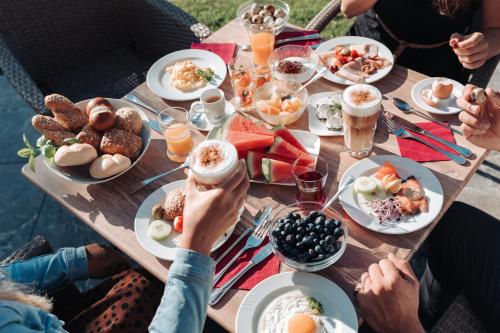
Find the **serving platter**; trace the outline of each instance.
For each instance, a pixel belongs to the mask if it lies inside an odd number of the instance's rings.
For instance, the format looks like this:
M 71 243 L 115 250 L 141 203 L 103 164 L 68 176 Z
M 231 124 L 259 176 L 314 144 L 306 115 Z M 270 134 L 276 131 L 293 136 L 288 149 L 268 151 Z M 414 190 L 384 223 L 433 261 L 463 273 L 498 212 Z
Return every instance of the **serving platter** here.
M 325 312 L 321 317 L 321 324 L 327 333 L 353 333 L 358 331 L 358 321 L 355 309 L 349 298 L 346 294 L 340 287 L 330 280 L 317 274 L 302 272 L 288 272 L 276 275 L 266 279 L 253 288 L 246 296 L 243 300 L 238 310 L 236 318 L 236 333 L 246 333 L 265 332 L 262 328 L 263 315 L 275 299 L 285 296 L 292 295 L 313 297 L 321 303 Z M 270 333 L 274 330 L 268 330 Z
M 383 57 L 390 61 L 391 65 L 376 72 L 365 79 L 364 83 L 373 83 L 383 78 L 390 73 L 394 65 L 394 57 L 391 51 L 383 44 L 373 39 L 357 36 L 346 36 L 332 39 L 322 43 L 316 50 L 317 55 L 332 50 L 338 45 L 367 44 L 378 45 L 378 55 Z M 332 82 L 344 85 L 352 85 L 357 83 L 343 78 L 328 71 L 325 75 L 324 78 Z
M 176 238 L 181 235 L 172 230 L 172 232 L 166 239 L 159 241 L 152 239 L 148 234 L 148 229 L 149 225 L 153 220 L 151 213 L 153 206 L 164 201 L 168 193 L 171 191 L 185 186 L 185 180 L 179 180 L 162 186 L 149 195 L 142 203 L 136 214 L 134 222 L 134 229 L 135 235 L 139 243 L 144 249 L 158 258 L 171 261 L 174 260 L 177 247 L 176 242 L 177 242 Z M 214 251 L 224 244 L 234 231 L 234 227 L 239 220 L 239 216 L 232 227 L 225 232 L 223 236 L 216 241 L 212 249 Z
M 102 183 L 115 179 L 134 167 L 141 159 L 144 155 L 149 147 L 151 135 L 151 129 L 149 123 L 149 119 L 141 109 L 130 103 L 123 100 L 117 99 L 106 98 L 111 104 L 115 110 L 125 107 L 133 108 L 140 116 L 142 120 L 142 125 L 141 137 L 143 142 L 143 146 L 140 154 L 136 160 L 132 162 L 129 168 L 118 174 L 104 179 L 96 179 L 92 177 L 89 172 L 89 168 L 90 164 L 80 166 L 62 167 L 55 164 L 53 160 L 43 159 L 47 167 L 54 173 L 60 177 L 70 181 L 88 185 Z M 74 104 L 81 110 L 84 111 L 90 99 L 82 101 Z
M 224 81 L 226 77 L 227 71 L 226 65 L 221 57 L 216 54 L 209 51 L 196 49 L 187 49 L 173 52 L 159 59 L 152 65 L 147 74 L 146 81 L 148 88 L 157 95 L 163 98 L 174 101 L 185 101 L 198 99 L 205 90 L 219 87 Z M 203 68 L 207 67 L 212 69 L 215 73 L 214 78 L 204 86 L 198 89 L 190 91 L 183 91 L 173 87 L 170 83 L 170 74 L 166 70 L 167 67 L 172 66 L 177 62 L 190 60 L 196 65 Z
M 457 100 L 462 94 L 464 87 L 462 84 L 457 81 L 451 79 L 447 79 L 453 84 L 453 90 L 449 98 L 445 100 L 440 100 L 436 107 L 431 106 L 425 103 L 421 97 L 421 92 L 426 89 L 431 89 L 432 83 L 436 80 L 441 78 L 435 77 L 421 80 L 414 84 L 411 91 L 411 95 L 412 99 L 417 106 L 422 109 L 430 113 L 441 115 L 451 115 L 456 114 L 461 112 L 462 110 L 457 104 Z
M 412 216 L 403 216 L 400 221 L 386 222 L 380 223 L 378 219 L 370 214 L 371 210 L 367 205 L 367 201 L 362 195 L 355 192 L 352 186 L 340 196 L 340 203 L 349 216 L 356 222 L 362 226 L 373 231 L 386 234 L 404 234 L 416 231 L 425 227 L 434 221 L 442 209 L 444 196 L 443 189 L 437 177 L 428 169 L 422 165 L 410 159 L 392 155 L 379 155 L 364 159 L 351 166 L 344 174 L 341 178 L 339 188 L 343 185 L 349 177 L 372 176 L 387 161 L 393 164 L 401 178 L 404 179 L 410 176 L 415 176 L 422 187 L 428 200 L 429 207 L 428 212 L 419 214 Z

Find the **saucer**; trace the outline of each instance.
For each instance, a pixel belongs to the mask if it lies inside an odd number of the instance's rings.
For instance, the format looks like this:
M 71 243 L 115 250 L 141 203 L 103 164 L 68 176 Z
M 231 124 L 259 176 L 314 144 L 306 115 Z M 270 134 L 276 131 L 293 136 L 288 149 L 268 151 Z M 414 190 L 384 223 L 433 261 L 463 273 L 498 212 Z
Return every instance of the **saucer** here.
M 191 124 L 201 131 L 208 131 L 212 130 L 215 126 L 220 126 L 223 122 L 216 124 L 211 123 L 207 118 L 205 113 L 196 113 L 191 110 L 193 109 L 190 109 L 190 120 Z M 226 100 L 225 103 L 225 110 L 226 118 L 230 115 L 235 112 L 235 108 L 233 104 Z

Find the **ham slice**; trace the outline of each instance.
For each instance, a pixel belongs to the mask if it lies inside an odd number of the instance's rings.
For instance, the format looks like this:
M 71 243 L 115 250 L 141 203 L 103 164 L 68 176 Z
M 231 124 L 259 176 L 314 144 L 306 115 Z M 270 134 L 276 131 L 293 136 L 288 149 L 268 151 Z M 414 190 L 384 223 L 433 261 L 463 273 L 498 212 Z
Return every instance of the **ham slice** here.
M 359 83 L 364 81 L 364 79 L 367 75 L 362 69 L 363 64 L 361 59 L 359 58 L 346 64 L 340 68 L 338 72 L 336 72 L 336 75 L 350 81 L 357 82 Z
M 364 55 L 366 58 L 370 58 L 377 57 L 378 55 L 378 46 L 376 45 L 369 44 L 364 46 L 366 51 Z

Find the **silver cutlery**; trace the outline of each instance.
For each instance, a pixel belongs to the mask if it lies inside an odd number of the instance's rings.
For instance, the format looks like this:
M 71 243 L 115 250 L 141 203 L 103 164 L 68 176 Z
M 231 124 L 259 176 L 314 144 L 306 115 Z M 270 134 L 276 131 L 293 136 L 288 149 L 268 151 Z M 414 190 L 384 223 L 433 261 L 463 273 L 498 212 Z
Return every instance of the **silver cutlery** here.
M 154 181 L 167 175 L 180 170 L 187 168 L 189 168 L 189 164 L 187 161 L 178 167 L 160 174 L 143 180 L 131 186 L 129 191 L 129 195 L 133 194 L 145 186 Z
M 312 34 L 304 36 L 300 36 L 283 39 L 279 39 L 275 41 L 275 46 L 277 46 L 288 42 L 297 41 L 302 41 L 313 40 L 321 38 L 321 37 L 319 33 L 314 33 L 316 34 Z M 240 49 L 244 51 L 250 51 L 251 49 L 251 45 L 247 44 L 242 44 L 244 45 L 240 45 Z
M 316 81 L 324 76 L 328 69 L 326 67 L 322 67 L 312 78 L 298 89 L 295 93 L 296 96 L 300 91 L 304 89 L 309 85 Z
M 419 115 L 419 116 L 435 123 L 450 130 L 455 133 L 461 135 L 463 135 L 461 131 L 458 130 L 453 128 L 447 124 L 441 121 L 434 119 L 430 116 L 422 112 L 417 110 L 412 107 L 405 101 L 399 98 L 393 98 L 393 102 L 396 107 L 402 111 L 407 114 L 412 113 Z
M 352 186 L 355 180 L 355 178 L 351 176 L 350 176 L 342 187 L 338 189 L 338 190 L 327 203 L 323 205 L 322 210 L 321 208 L 320 213 L 323 213 L 338 197 L 350 187 Z
M 270 255 L 272 254 L 272 245 L 269 243 L 260 250 L 250 261 L 244 268 L 233 277 L 224 284 L 223 286 L 212 293 L 209 301 L 209 305 L 211 306 L 215 305 L 240 278 L 250 269 L 264 260 Z
M 247 228 L 239 237 L 233 244 L 226 249 L 224 253 L 221 254 L 215 262 L 216 265 L 243 239 L 254 230 L 254 226 L 259 226 L 262 221 L 262 217 L 263 213 L 267 211 L 268 209 L 272 209 L 270 205 L 267 205 L 267 206 L 257 212 L 254 218 L 253 226 Z
M 453 154 L 438 147 L 412 134 L 401 126 L 396 123 L 392 120 L 388 118 L 385 118 L 386 123 L 390 132 L 396 136 L 401 138 L 405 138 L 412 139 L 418 141 L 427 146 L 439 152 L 453 160 L 455 162 L 461 165 L 466 164 L 467 160 L 461 156 Z
M 131 93 L 128 94 L 124 96 L 125 99 L 146 109 L 156 114 L 159 114 L 159 111 L 152 106 L 145 102 L 143 100 Z
M 250 236 L 241 250 L 232 258 L 230 262 L 225 265 L 221 270 L 221 271 L 214 276 L 212 284 L 212 289 L 225 273 L 240 256 L 245 252 L 250 249 L 255 248 L 261 245 L 263 241 L 266 236 L 270 221 L 269 217 L 272 211 L 271 205 L 267 205 L 265 209 L 260 218 L 261 221 L 259 225 Z

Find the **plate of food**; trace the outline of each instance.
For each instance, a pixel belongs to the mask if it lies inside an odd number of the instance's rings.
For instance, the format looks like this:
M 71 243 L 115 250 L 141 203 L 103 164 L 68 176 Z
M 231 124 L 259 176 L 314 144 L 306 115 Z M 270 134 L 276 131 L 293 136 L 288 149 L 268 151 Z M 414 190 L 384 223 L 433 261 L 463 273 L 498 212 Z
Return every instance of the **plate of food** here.
M 109 181 L 119 176 L 134 167 L 145 153 L 149 145 L 151 136 L 148 118 L 143 111 L 128 102 L 116 99 L 97 97 L 93 99 L 79 102 L 75 104 L 65 97 L 58 94 L 52 94 L 45 97 L 45 103 L 55 116 L 35 115 L 32 119 L 32 126 L 43 135 L 37 141 L 36 145 L 45 157 L 44 161 L 48 168 L 58 176 L 71 181 L 87 184 L 94 184 Z M 31 153 L 36 150 L 31 144 Z
M 332 39 L 323 43 L 317 48 L 316 52 L 318 56 L 319 65 L 326 66 L 330 71 L 323 77 L 328 80 L 339 84 L 350 85 L 358 83 L 373 83 L 385 77 L 392 69 L 394 62 L 394 58 L 392 53 L 386 46 L 379 42 L 370 38 L 355 36 L 346 36 Z
M 354 185 L 340 196 L 341 205 L 350 217 L 359 224 L 373 231 L 388 234 L 404 234 L 416 231 L 429 225 L 439 214 L 443 205 L 443 189 L 437 177 L 428 169 L 415 161 L 397 156 L 387 155 L 382 155 L 363 159 L 349 168 L 340 179 L 341 185 L 351 176 L 356 178 Z
M 344 132 L 343 130 L 342 107 L 342 92 L 322 92 L 310 96 L 308 100 L 308 110 L 309 130 L 314 133 L 320 136 L 343 136 Z
M 354 306 L 344 291 L 332 281 L 317 274 L 302 272 L 287 272 L 270 277 L 260 283 L 249 292 L 243 300 L 238 310 L 236 320 L 236 333 L 297 332 L 328 333 L 353 333 L 358 331 L 358 320 Z
M 443 115 L 450 115 L 459 113 L 463 110 L 457 105 L 457 100 L 462 94 L 464 87 L 462 84 L 454 80 L 446 78 L 433 77 L 421 80 L 412 87 L 411 94 L 414 103 L 419 107 L 431 113 Z
M 293 178 L 292 169 L 293 162 L 300 156 L 306 162 L 311 164 L 315 163 L 315 156 L 319 155 L 320 149 L 320 138 L 315 134 L 307 131 L 289 130 L 283 126 L 278 126 L 271 128 L 266 124 L 250 116 L 236 113 L 229 117 L 223 125 L 216 127 L 208 133 L 207 139 L 221 139 L 231 142 L 237 149 L 239 158 L 245 158 L 247 165 L 250 181 L 269 184 L 295 186 L 295 182 Z
M 152 193 L 143 201 L 136 214 L 134 224 L 134 230 L 137 240 L 143 248 L 158 258 L 166 260 L 174 260 L 176 250 L 180 243 L 182 235 L 182 217 L 185 200 L 185 180 L 179 180 L 162 186 Z M 228 231 L 216 241 L 212 250 L 214 251 L 224 244 L 231 235 L 239 217 Z
M 202 92 L 210 88 L 219 87 L 225 80 L 227 69 L 223 59 L 214 53 L 208 51 L 196 49 L 187 49 L 171 53 L 161 58 L 152 65 L 147 74 L 146 82 L 149 88 L 157 95 L 168 100 L 179 101 L 184 101 L 198 99 Z

